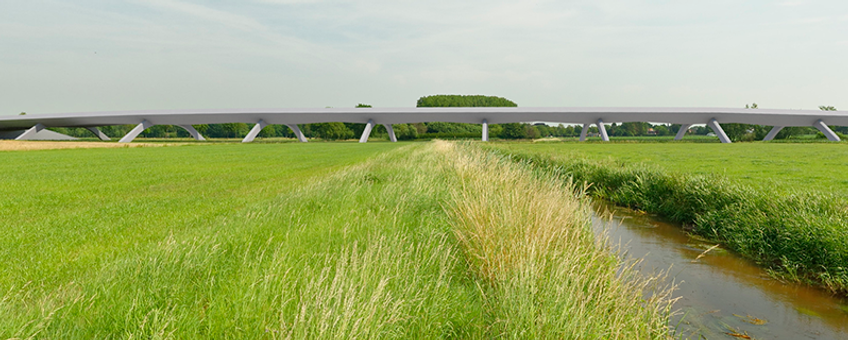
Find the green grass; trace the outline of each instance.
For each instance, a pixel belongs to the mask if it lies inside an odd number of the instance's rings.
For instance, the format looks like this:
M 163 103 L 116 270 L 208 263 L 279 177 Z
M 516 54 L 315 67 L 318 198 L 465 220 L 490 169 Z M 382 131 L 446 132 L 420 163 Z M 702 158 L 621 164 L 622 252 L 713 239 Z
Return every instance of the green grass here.
M 249 145 L 191 146 L 159 148 L 54 150 L 2 153 L 3 161 L 0 165 L 0 220 L 8 236 L 0 239 L 0 258 L 8 259 L 0 272 L 0 282 L 19 284 L 31 281 L 41 284 L 52 282 L 54 277 L 67 275 L 81 268 L 88 268 L 101 257 L 133 245 L 159 239 L 168 234 L 209 224 L 254 202 L 265 200 L 296 187 L 309 179 L 367 159 L 396 145 L 373 143 L 365 146 L 305 144 L 285 145 Z
M 498 144 L 498 148 L 504 150 L 532 150 L 537 154 L 585 158 L 595 160 L 612 160 L 628 164 L 646 163 L 669 171 L 699 175 L 715 174 L 728 177 L 750 186 L 765 188 L 776 188 L 780 190 L 813 191 L 836 193 L 848 193 L 848 145 L 841 143 L 806 143 L 800 144 L 778 143 L 740 143 L 726 144 L 678 142 L 674 143 L 599 143 L 510 143 Z
M 795 174 L 772 181 L 773 186 L 754 185 L 742 175 L 741 165 L 752 160 L 782 162 L 797 162 L 799 158 L 824 162 L 824 158 L 844 154 L 844 145 L 741 144 L 737 145 L 687 145 L 683 144 L 669 145 L 642 144 L 634 145 L 578 145 L 574 144 L 538 145 L 526 144 L 492 144 L 485 147 L 499 150 L 517 160 L 528 162 L 539 168 L 568 180 L 591 183 L 590 192 L 594 195 L 621 205 L 663 216 L 687 226 L 692 232 L 721 244 L 764 265 L 776 274 L 789 280 L 807 282 L 823 286 L 840 295 L 848 295 L 848 202 L 843 192 L 833 193 L 830 189 L 800 188 L 792 180 L 802 181 L 805 175 Z M 681 170 L 672 171 L 661 164 L 681 164 L 680 168 L 700 169 L 725 165 L 738 165 L 733 175 L 719 174 L 705 170 L 706 174 Z M 765 181 L 766 177 L 749 165 L 747 174 Z M 692 153 L 711 151 L 721 159 L 709 159 L 709 154 L 699 158 Z M 811 177 L 832 171 L 811 169 L 806 173 Z M 659 163 L 634 161 L 646 159 L 657 159 Z M 730 154 L 744 159 L 731 159 Z
M 604 239 L 595 239 L 590 227 L 588 202 L 577 198 L 573 187 L 503 158 L 468 147 L 439 141 L 434 143 L 387 143 L 233 144 L 147 148 L 4 152 L 0 170 L 0 226 L 5 231 L 0 248 L 0 338 L 495 338 L 667 338 L 668 290 L 657 289 L 646 301 L 641 293 L 651 282 L 621 264 Z

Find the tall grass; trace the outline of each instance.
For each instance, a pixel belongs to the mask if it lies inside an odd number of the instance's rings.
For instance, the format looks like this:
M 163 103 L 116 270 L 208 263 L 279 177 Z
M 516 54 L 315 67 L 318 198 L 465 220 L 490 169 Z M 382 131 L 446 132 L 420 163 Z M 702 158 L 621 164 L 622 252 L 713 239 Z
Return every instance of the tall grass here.
M 822 286 L 837 294 L 848 296 L 848 204 L 843 196 L 817 192 L 780 194 L 763 188 L 751 188 L 719 175 L 693 175 L 670 172 L 644 164 L 626 164 L 619 162 L 536 154 L 531 151 L 510 150 L 512 159 L 528 162 L 568 181 L 591 183 L 590 191 L 593 195 L 624 206 L 657 214 L 686 225 L 691 232 L 720 243 L 768 267 L 777 276 L 794 281 L 806 282 Z
M 70 272 L 39 267 L 38 261 L 29 262 L 35 271 L 48 273 L 53 280 L 0 284 L 0 338 L 268 338 L 272 339 L 427 338 L 667 338 L 666 323 L 670 304 L 663 289 L 644 299 L 643 291 L 656 282 L 639 277 L 619 261 L 604 240 L 596 240 L 589 228 L 588 205 L 573 187 L 533 174 L 532 169 L 475 149 L 444 142 L 406 146 L 322 177 L 300 178 L 298 189 L 264 188 L 260 195 L 214 197 L 229 209 L 190 225 L 172 226 L 161 236 L 155 233 L 128 243 L 104 235 L 101 242 L 120 242 L 125 246 Z M 274 175 L 242 163 L 243 177 L 259 171 L 267 181 L 277 182 Z M 91 247 L 70 248 L 84 256 Z M 116 184 L 133 179 L 120 177 L 108 179 Z M 204 181 L 214 184 L 217 176 L 212 172 Z M 187 182 L 173 186 L 182 193 Z M 94 222 L 109 223 L 113 219 L 103 218 Z
M 454 207 L 450 211 L 454 233 L 466 256 L 470 269 L 482 283 L 487 312 L 493 323 L 489 336 L 511 338 L 631 339 L 642 338 L 661 338 L 668 335 L 667 320 L 671 305 L 668 296 L 669 290 L 656 290 L 647 301 L 641 298 L 646 286 L 657 283 L 638 277 L 631 267 L 623 267 L 604 237 L 597 239 L 591 230 L 589 203 L 582 195 L 582 189 L 548 176 L 536 177 L 531 169 L 511 162 L 507 159 L 466 146 L 459 151 L 452 144 L 448 145 L 457 175 L 452 194 Z

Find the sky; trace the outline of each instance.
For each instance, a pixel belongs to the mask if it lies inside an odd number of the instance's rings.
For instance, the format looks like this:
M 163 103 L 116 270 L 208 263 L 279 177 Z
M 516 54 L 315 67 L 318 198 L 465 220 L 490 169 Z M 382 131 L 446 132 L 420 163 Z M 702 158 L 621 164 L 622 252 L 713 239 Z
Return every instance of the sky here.
M 190 0 L 78 0 L 72 1 L 0 0 L 0 114 L 162 109 L 351 107 L 363 102 L 378 107 L 413 107 L 420 96 L 439 94 L 479 94 L 506 97 L 521 106 L 610 107 L 742 107 L 755 101 L 761 108 L 814 109 L 823 104 L 848 109 L 848 1 L 636 0 L 519 1 L 291 0 L 202 1 Z

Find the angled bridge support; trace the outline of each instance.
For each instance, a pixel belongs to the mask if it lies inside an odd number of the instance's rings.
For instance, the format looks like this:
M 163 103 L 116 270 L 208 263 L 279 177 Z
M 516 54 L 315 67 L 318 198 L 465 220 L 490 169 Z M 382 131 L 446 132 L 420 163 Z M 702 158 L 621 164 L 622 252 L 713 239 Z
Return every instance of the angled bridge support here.
M 373 119 L 369 119 L 362 134 L 360 138 L 359 143 L 366 143 L 369 137 L 374 125 Z
M 118 141 L 121 143 L 130 143 L 140 134 L 146 129 L 151 127 L 155 125 L 146 120 L 144 120 L 140 123 L 128 133 L 121 139 Z
M 96 136 L 102 141 L 107 141 L 112 140 L 108 136 L 96 127 L 86 127 L 86 129 L 93 133 Z
M 384 126 L 388 133 L 389 138 L 391 142 L 397 142 L 397 140 L 396 136 L 394 132 L 391 124 L 381 124 Z
M 299 142 L 307 142 L 307 140 L 304 135 L 296 124 L 286 124 L 286 126 L 290 128 L 292 130 Z
M 588 124 L 583 124 L 583 125 L 579 141 L 583 142 L 586 139 L 590 125 L 590 124 L 586 123 Z
M 774 126 L 766 136 L 763 140 L 764 141 L 770 141 L 774 139 L 777 135 L 784 127 L 782 126 Z
M 678 141 L 682 139 L 687 132 L 689 128 L 690 128 L 692 124 L 683 124 L 678 131 L 674 139 Z
M 597 126 L 601 137 L 603 141 L 608 142 L 609 138 L 603 122 L 602 119 L 598 119 L 596 123 Z
M 185 124 L 187 125 L 176 125 L 184 129 L 196 140 L 201 141 L 205 141 L 206 139 L 191 125 Z
M 258 135 L 268 124 L 263 120 L 259 120 L 241 142 L 245 143 L 252 142 Z M 300 142 L 308 142 L 304 135 L 296 124 L 285 124 L 292 130 L 296 137 Z
M 604 123 L 602 119 L 598 119 L 595 123 L 598 129 L 600 137 L 602 138 L 602 140 L 607 142 L 610 140 L 605 127 Z M 590 123 L 585 123 L 582 128 L 579 141 L 584 142 L 587 137 L 589 129 L 591 125 Z
M 722 143 L 732 143 L 732 142 L 728 137 L 721 127 L 718 122 L 715 118 L 714 118 L 709 121 L 707 125 L 714 131 L 719 138 Z
M 842 140 L 820 119 L 814 123 L 813 126 L 823 133 L 828 139 L 830 141 L 835 141 L 837 142 Z
M 252 142 L 261 131 L 262 129 L 268 125 L 268 124 L 263 121 L 265 120 L 259 120 L 256 125 L 252 128 L 242 141 L 242 143 L 245 143 Z

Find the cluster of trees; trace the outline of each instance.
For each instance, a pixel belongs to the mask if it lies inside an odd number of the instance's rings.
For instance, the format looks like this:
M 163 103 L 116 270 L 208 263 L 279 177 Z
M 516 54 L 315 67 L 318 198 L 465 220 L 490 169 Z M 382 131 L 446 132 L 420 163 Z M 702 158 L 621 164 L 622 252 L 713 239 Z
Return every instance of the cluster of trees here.
M 517 104 L 505 98 L 493 96 L 473 95 L 433 95 L 419 98 L 416 107 L 517 107 Z
M 443 138 L 479 138 L 482 133 L 482 124 L 435 122 L 427 123 L 394 124 L 393 128 L 398 139 L 405 140 Z M 490 137 L 506 139 L 531 139 L 549 137 L 578 137 L 581 132 L 582 126 L 550 126 L 543 124 L 511 123 L 507 124 L 490 124 L 489 129 Z M 418 98 L 417 107 L 517 107 L 516 103 L 503 97 L 476 95 L 434 95 Z M 303 124 L 299 126 L 306 137 L 328 140 L 342 140 L 359 138 L 366 124 L 331 122 L 327 123 Z M 642 122 L 627 123 L 606 125 L 608 135 L 616 137 L 659 136 L 673 136 L 678 132 L 680 124 L 653 124 Z M 194 126 L 201 134 L 209 138 L 243 138 L 253 126 L 243 123 L 228 123 L 226 124 L 206 124 Z M 734 141 L 745 141 L 762 140 L 772 127 L 759 125 L 730 123 L 732 124 L 720 124 L 730 139 Z M 158 125 L 145 130 L 140 136 L 150 138 L 170 138 L 175 137 L 190 138 L 188 132 L 176 126 Z M 812 127 L 786 127 L 775 138 L 784 139 L 805 135 L 825 136 Z M 294 133 L 285 125 L 268 125 L 262 131 L 258 137 L 294 137 Z M 129 124 L 120 126 L 107 126 L 100 128 L 104 133 L 113 137 L 121 137 L 135 127 Z M 50 128 L 55 131 L 77 137 L 92 137 L 91 131 L 81 128 Z M 692 126 L 689 134 L 706 135 L 713 132 L 707 126 Z M 372 131 L 372 137 L 387 138 L 387 130 L 381 125 L 376 125 Z M 848 127 L 830 127 L 838 133 L 848 134 Z M 597 126 L 590 126 L 589 134 L 597 135 L 598 131 Z M 820 106 L 820 110 L 831 111 L 837 110 L 832 106 Z M 372 105 L 358 104 L 357 108 L 368 108 Z M 746 105 L 746 108 L 757 109 L 757 104 Z
M 417 107 L 518 107 L 516 103 L 503 97 L 476 95 L 434 95 L 422 97 L 417 101 Z M 415 124 L 420 136 L 424 138 L 479 138 L 482 133 L 482 124 L 437 122 Z M 506 139 L 516 139 L 537 138 L 547 134 L 547 126 L 537 126 L 521 123 L 511 123 L 507 124 L 489 124 L 489 137 L 498 137 Z

